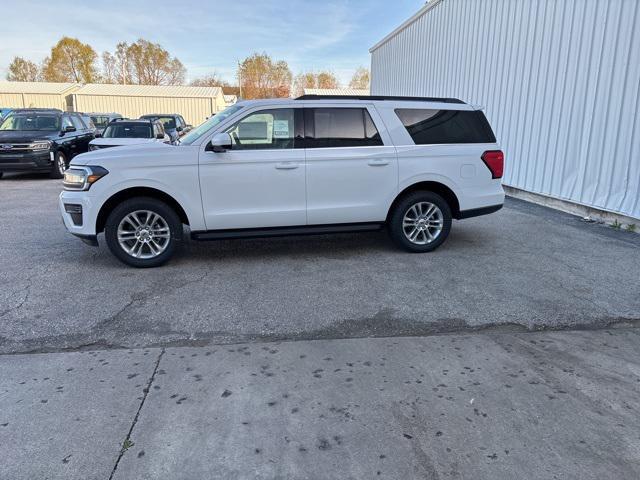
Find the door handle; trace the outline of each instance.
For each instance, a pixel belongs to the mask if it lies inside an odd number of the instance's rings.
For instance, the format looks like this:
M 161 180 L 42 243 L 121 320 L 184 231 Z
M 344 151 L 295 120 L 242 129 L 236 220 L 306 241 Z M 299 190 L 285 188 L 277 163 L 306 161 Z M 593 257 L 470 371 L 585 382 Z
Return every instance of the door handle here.
M 299 167 L 299 164 L 294 162 L 282 162 L 276 164 L 275 168 L 278 169 L 286 170 L 291 169 L 295 169 Z
M 373 166 L 384 166 L 389 164 L 390 163 L 389 160 L 381 159 L 373 159 L 368 161 L 368 165 Z

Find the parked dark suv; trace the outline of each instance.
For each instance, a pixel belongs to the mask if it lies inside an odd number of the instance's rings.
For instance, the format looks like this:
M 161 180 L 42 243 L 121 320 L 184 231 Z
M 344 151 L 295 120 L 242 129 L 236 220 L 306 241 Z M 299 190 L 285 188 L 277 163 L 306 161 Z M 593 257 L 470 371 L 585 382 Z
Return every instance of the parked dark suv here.
M 86 124 L 80 115 L 75 113 L 65 113 L 54 110 L 23 110 L 13 112 L 3 119 L 0 125 L 0 178 L 4 172 L 35 171 L 48 172 L 52 178 L 62 178 L 70 160 L 76 155 L 88 151 L 89 143 L 95 136 L 91 126 Z

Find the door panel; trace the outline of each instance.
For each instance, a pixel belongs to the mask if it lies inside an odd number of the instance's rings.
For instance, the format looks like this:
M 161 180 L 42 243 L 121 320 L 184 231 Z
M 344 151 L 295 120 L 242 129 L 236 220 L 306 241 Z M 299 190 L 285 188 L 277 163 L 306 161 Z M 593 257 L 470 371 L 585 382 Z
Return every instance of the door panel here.
M 397 189 L 397 161 L 394 147 L 384 146 L 367 147 L 306 149 L 307 171 L 307 220 L 309 224 L 353 223 L 362 222 L 384 221 L 387 213 L 387 208 Z
M 261 109 L 250 113 L 228 131 L 236 141 L 232 149 L 219 153 L 202 150 L 200 156 L 200 178 L 202 199 L 206 226 L 209 230 L 272 227 L 283 226 L 306 225 L 305 149 L 294 147 L 295 140 L 294 109 Z M 301 114 L 296 114 L 296 123 Z
M 397 192 L 398 168 L 396 152 L 376 111 L 359 104 L 342 107 L 317 107 L 305 109 L 306 158 L 307 164 L 307 222 L 311 224 L 351 223 L 385 221 L 388 206 Z

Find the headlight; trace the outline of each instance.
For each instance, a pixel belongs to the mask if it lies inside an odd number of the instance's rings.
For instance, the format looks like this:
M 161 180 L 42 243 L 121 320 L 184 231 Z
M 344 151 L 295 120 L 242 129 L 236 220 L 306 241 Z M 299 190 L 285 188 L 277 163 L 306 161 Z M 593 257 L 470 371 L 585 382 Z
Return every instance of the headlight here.
M 29 145 L 29 149 L 37 151 L 44 150 L 49 150 L 51 146 L 51 142 L 49 141 L 37 141 L 30 144 Z
M 94 183 L 109 173 L 108 171 L 102 167 L 97 166 L 79 167 L 74 167 L 72 166 L 64 172 L 63 186 L 65 190 L 84 191 L 88 190 L 91 186 Z

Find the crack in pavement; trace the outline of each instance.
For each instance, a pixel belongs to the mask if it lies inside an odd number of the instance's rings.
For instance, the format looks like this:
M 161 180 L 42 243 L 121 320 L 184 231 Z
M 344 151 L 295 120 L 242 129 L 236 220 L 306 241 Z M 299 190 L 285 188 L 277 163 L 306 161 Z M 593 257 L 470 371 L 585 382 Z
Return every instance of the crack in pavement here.
M 165 348 L 162 348 L 155 363 L 154 369 L 146 386 L 143 390 L 143 396 L 128 432 L 122 444 L 120 451 L 110 475 L 109 480 L 113 479 L 120 462 L 129 447 L 135 445 L 131 440 L 131 435 L 137 423 L 139 416 L 155 378 L 161 360 L 165 352 Z

